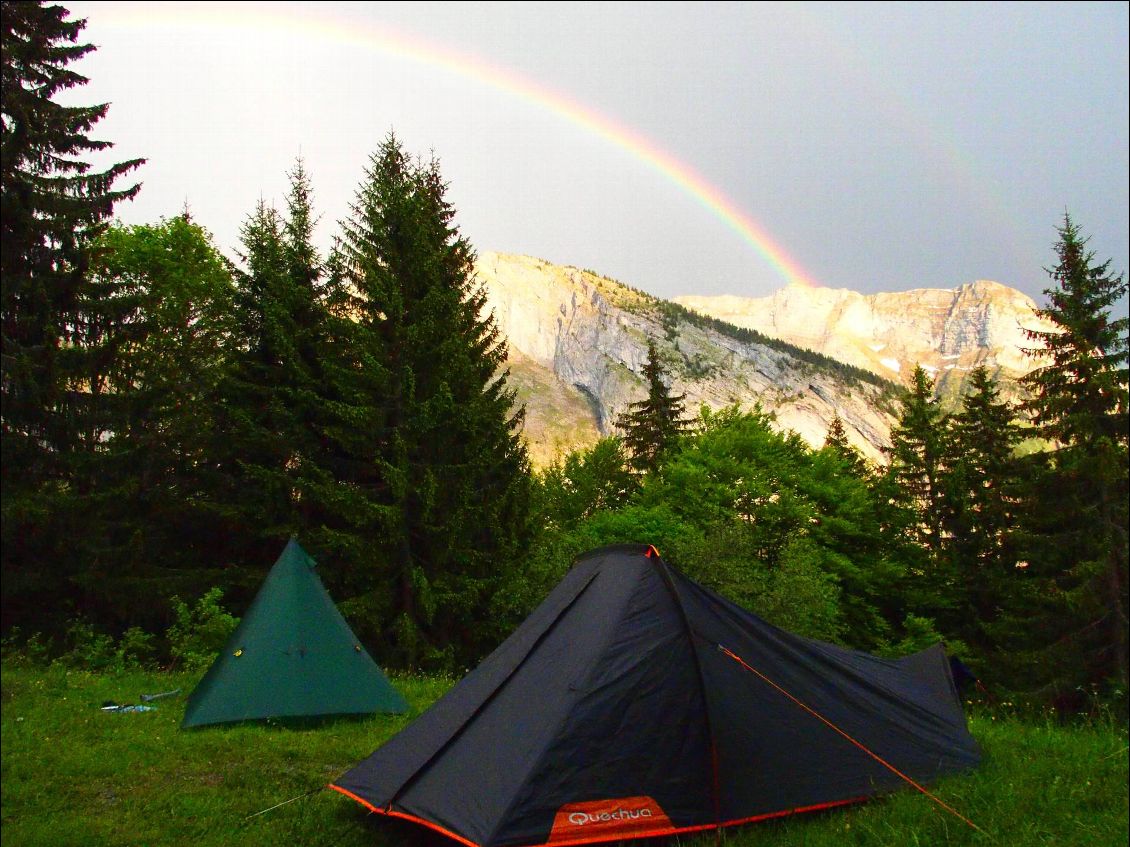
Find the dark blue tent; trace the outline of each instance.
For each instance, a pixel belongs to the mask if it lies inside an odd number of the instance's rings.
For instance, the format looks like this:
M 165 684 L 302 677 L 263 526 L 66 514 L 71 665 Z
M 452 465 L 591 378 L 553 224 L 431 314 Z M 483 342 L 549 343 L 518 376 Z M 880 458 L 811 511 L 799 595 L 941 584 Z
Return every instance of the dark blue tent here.
M 561 583 L 510 638 L 425 714 L 330 786 L 375 812 L 416 821 L 473 847 L 583 843 L 697 831 L 849 803 L 977 765 L 980 753 L 969 734 L 942 646 L 894 661 L 793 635 L 775 627 L 675 572 L 649 546 L 633 545 L 600 549 L 580 559 Z

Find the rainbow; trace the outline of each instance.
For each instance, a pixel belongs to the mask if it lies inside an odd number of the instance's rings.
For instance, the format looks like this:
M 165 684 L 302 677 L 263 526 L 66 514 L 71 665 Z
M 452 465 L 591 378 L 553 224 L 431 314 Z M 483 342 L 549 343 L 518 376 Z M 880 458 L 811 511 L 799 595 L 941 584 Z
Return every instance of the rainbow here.
M 223 4 L 185 7 L 175 3 L 135 6 L 137 13 L 112 22 L 145 28 L 158 24 L 232 29 L 241 27 L 260 34 L 265 27 L 301 37 L 318 36 L 337 42 L 349 43 L 446 70 L 492 87 L 548 111 L 622 149 L 688 194 L 754 249 L 787 283 L 808 287 L 819 286 L 767 232 L 716 187 L 690 167 L 634 131 L 556 91 L 478 58 L 426 42 L 413 36 L 367 22 L 333 20 L 325 17 L 296 17 L 274 13 L 261 14 L 254 5 Z

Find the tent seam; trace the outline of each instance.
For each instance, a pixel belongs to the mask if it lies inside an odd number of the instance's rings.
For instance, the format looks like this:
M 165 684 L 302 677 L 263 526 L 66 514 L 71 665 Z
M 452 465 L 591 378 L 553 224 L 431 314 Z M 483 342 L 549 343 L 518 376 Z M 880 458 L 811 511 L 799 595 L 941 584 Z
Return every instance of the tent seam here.
M 488 839 L 484 839 L 484 845 L 489 845 L 493 843 L 493 838 L 506 821 L 510 813 L 523 797 L 522 792 L 527 786 L 532 775 L 537 773 L 548 751 L 558 738 L 558 730 L 569 719 L 570 711 L 566 710 L 557 726 L 554 733 L 549 736 L 549 740 L 544 744 L 515 792 L 511 801 L 500 816 Z M 603 656 L 604 652 L 615 633 L 616 627 L 609 627 L 607 635 L 597 655 Z M 595 667 L 592 667 L 584 678 L 584 685 L 580 688 L 587 689 L 587 683 L 595 673 Z M 630 593 L 625 595 L 624 607 L 628 606 L 632 598 Z M 599 572 L 594 573 L 590 580 L 595 580 Z
M 455 740 L 461 736 L 474 720 L 511 680 L 545 639 L 554 629 L 568 610 L 584 595 L 597 576 L 594 572 L 569 602 L 563 606 L 553 620 L 537 638 L 523 657 L 514 666 L 505 677 L 456 730 L 450 737 L 409 776 L 401 784 L 391 795 L 385 807 L 391 812 L 392 806 L 405 791 Z M 489 843 L 489 839 L 484 839 L 483 844 Z

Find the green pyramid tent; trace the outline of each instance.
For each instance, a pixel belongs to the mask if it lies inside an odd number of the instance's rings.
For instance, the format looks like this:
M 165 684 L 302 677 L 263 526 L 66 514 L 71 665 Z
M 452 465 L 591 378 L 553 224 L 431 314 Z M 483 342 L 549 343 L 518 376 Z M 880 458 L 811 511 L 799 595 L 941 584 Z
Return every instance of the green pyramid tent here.
M 407 704 L 362 647 L 314 572 L 315 563 L 295 540 L 291 538 L 241 622 L 187 702 L 182 728 L 218 723 L 278 717 L 298 717 L 407 711 Z

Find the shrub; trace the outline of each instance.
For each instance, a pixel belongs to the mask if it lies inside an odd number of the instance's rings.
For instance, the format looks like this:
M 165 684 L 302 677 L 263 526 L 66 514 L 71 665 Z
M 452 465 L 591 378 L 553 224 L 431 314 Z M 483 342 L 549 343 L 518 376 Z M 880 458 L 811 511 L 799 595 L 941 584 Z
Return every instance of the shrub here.
M 90 670 L 106 670 L 114 667 L 116 656 L 114 638 L 107 634 L 97 632 L 89 621 L 80 618 L 69 627 L 63 640 L 68 650 L 56 660 L 61 663 L 72 667 Z
M 196 670 L 209 666 L 239 624 L 239 619 L 229 614 L 220 604 L 223 592 L 220 587 L 212 587 L 191 608 L 176 595 L 169 600 L 176 620 L 168 629 L 166 634 L 174 664 L 179 664 L 184 670 Z
M 5 664 L 16 666 L 42 666 L 48 664 L 54 647 L 53 639 L 46 638 L 39 632 L 33 633 L 25 638 L 19 627 L 13 627 L 7 636 L 2 639 L 2 657 Z
M 156 648 L 155 644 L 156 636 L 137 627 L 130 627 L 123 634 L 119 640 L 115 651 L 116 665 L 121 668 L 141 668 L 151 665 L 155 657 Z

